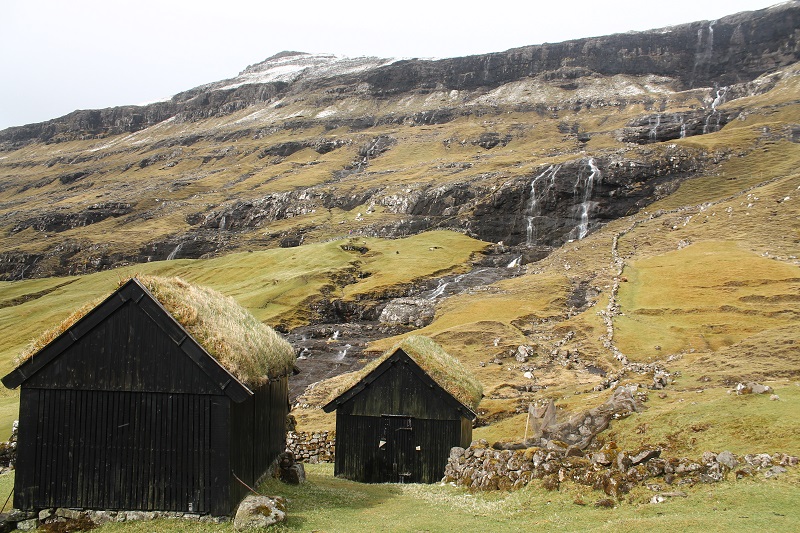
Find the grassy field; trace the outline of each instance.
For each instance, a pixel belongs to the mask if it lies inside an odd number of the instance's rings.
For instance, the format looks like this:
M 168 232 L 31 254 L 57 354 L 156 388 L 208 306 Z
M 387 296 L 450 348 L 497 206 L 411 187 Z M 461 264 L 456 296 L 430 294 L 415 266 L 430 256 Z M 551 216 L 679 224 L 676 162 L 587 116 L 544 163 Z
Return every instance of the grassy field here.
M 264 494 L 285 496 L 288 500 L 287 521 L 269 529 L 276 532 L 309 531 L 330 533 L 363 531 L 430 532 L 514 532 L 530 530 L 547 531 L 639 532 L 643 530 L 669 532 L 678 530 L 694 532 L 766 530 L 780 532 L 793 531 L 800 517 L 800 509 L 795 503 L 800 493 L 800 476 L 796 468 L 775 480 L 751 479 L 680 488 L 687 493 L 687 498 L 677 497 L 660 504 L 648 503 L 654 493 L 639 487 L 613 508 L 594 507 L 594 503 L 606 495 L 581 486 L 562 484 L 561 491 L 547 492 L 537 481 L 516 492 L 475 493 L 447 485 L 389 484 L 368 485 L 335 478 L 330 464 L 307 465 L 307 482 L 300 486 L 285 485 L 271 479 L 258 488 Z M 214 532 L 234 531 L 232 524 L 206 524 L 177 519 L 160 519 L 155 521 L 106 524 L 96 531 L 104 533 L 175 532 L 181 531 Z M 9 489 L 13 473 L 0 477 L 0 489 Z

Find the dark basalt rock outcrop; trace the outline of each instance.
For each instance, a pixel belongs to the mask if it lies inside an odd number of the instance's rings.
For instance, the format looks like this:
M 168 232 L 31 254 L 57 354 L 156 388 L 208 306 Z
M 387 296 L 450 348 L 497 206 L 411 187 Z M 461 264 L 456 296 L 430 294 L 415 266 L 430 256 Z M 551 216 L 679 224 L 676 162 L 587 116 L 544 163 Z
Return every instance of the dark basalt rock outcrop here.
M 38 217 L 29 218 L 18 223 L 11 229 L 11 233 L 16 233 L 29 228 L 42 232 L 62 232 L 69 229 L 90 225 L 112 217 L 116 218 L 131 213 L 134 206 L 128 203 L 106 203 L 90 205 L 86 210 L 76 213 L 48 213 Z
M 409 60 L 395 63 L 370 72 L 366 78 L 374 93 L 382 96 L 420 89 L 472 89 L 480 87 L 495 87 L 508 82 L 545 73 L 552 78 L 573 79 L 595 73 L 606 75 L 622 74 L 637 75 L 651 74 L 669 76 L 679 80 L 685 88 L 732 84 L 750 80 L 765 72 L 797 61 L 800 44 L 796 36 L 800 7 L 799 2 L 788 2 L 771 8 L 729 16 L 715 21 L 698 22 L 643 32 L 636 32 L 517 48 L 505 52 L 436 61 Z
M 322 187 L 269 195 L 257 201 L 238 202 L 209 213 L 196 213 L 186 221 L 200 228 L 234 231 L 267 226 L 271 222 L 314 212 L 318 209 L 339 209 L 347 211 L 357 206 L 372 203 L 383 206 L 387 213 L 409 215 L 401 227 L 394 223 L 382 224 L 378 221 L 366 227 L 361 233 L 380 235 L 395 235 L 422 231 L 433 228 L 447 228 L 465 231 L 487 241 L 502 241 L 509 245 L 559 245 L 569 239 L 579 237 L 576 231 L 581 222 L 583 207 L 587 210 L 587 232 L 605 222 L 633 212 L 674 190 L 681 180 L 703 168 L 703 157 L 685 149 L 673 147 L 660 154 L 641 153 L 641 160 L 625 157 L 591 160 L 580 158 L 557 166 L 541 168 L 538 174 L 511 180 L 493 191 L 490 180 L 475 179 L 438 186 L 419 187 L 400 193 L 381 188 L 373 189 L 351 196 L 337 194 Z M 590 191 L 586 191 L 593 164 L 597 170 Z
M 766 72 L 798 62 L 800 50 L 796 29 L 800 26 L 800 2 L 792 1 L 771 8 L 737 14 L 714 21 L 705 21 L 642 32 L 635 32 L 516 48 L 504 52 L 434 61 L 416 59 L 399 61 L 360 73 L 304 78 L 300 76 L 293 84 L 282 81 L 209 84 L 176 95 L 168 101 L 142 106 L 127 106 L 98 110 L 77 111 L 51 121 L 6 129 L 0 133 L 0 146 L 15 147 L 31 141 L 54 142 L 77 138 L 90 138 L 139 130 L 173 117 L 178 121 L 192 121 L 231 113 L 256 103 L 269 101 L 297 90 L 326 87 L 332 99 L 366 85 L 368 93 L 376 97 L 437 90 L 493 88 L 520 79 L 539 76 L 551 80 L 562 80 L 561 87 L 568 89 L 576 87 L 574 80 L 586 76 L 623 74 L 668 76 L 677 81 L 678 89 L 719 86 L 747 82 Z M 451 113 L 446 111 L 425 111 L 409 118 L 424 124 L 451 120 Z M 368 119 L 362 127 L 374 126 Z M 405 121 L 408 117 L 393 117 Z
M 647 144 L 672 140 L 717 132 L 740 114 L 736 111 L 722 111 L 701 109 L 689 112 L 656 114 L 643 116 L 632 121 L 623 130 L 619 140 L 640 144 Z

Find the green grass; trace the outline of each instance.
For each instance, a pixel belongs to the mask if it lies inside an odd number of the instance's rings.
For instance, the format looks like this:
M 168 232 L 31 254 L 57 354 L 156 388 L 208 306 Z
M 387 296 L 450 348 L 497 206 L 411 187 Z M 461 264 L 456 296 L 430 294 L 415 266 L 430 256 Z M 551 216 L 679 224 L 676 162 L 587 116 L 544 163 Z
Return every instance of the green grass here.
M 537 481 L 517 492 L 474 493 L 447 485 L 430 485 L 362 484 L 333 477 L 331 464 L 307 465 L 308 482 L 299 486 L 290 486 L 270 479 L 259 488 L 262 493 L 288 497 L 287 521 L 269 529 L 276 532 L 311 531 L 323 532 L 394 531 L 464 532 L 573 531 L 619 532 L 660 531 L 792 531 L 800 518 L 800 509 L 795 503 L 800 494 L 800 477 L 796 469 L 774 480 L 750 479 L 684 488 L 689 497 L 672 499 L 660 504 L 648 503 L 652 493 L 642 488 L 636 489 L 612 509 L 597 508 L 592 504 L 606 495 L 585 487 L 564 483 L 560 491 L 548 492 Z M 206 524 L 177 519 L 161 519 L 149 522 L 113 523 L 102 526 L 97 532 L 175 532 L 179 531 L 216 532 L 233 531 L 232 524 Z M 578 505 L 577 500 L 589 505 Z
M 800 268 L 759 256 L 730 241 L 704 241 L 655 257 L 632 262 L 624 271 L 629 282 L 621 284 L 619 300 L 625 315 L 616 319 L 618 345 L 622 351 L 637 360 L 653 359 L 691 350 L 714 351 L 766 330 L 796 323 L 800 312 L 800 299 L 796 297 L 800 287 Z
M 800 455 L 800 428 L 795 417 L 800 403 L 800 385 L 795 381 L 771 381 L 766 383 L 772 386 L 780 399 L 775 401 L 770 399 L 770 394 L 756 395 L 738 395 L 729 392 L 734 387 L 706 381 L 705 377 L 694 372 L 692 361 L 672 365 L 683 373 L 672 386 L 662 392 L 664 399 L 655 391 L 651 391 L 645 410 L 622 420 L 612 422 L 608 439 L 615 439 L 630 450 L 645 446 L 658 446 L 665 450 L 665 455 L 697 457 L 705 451 L 719 452 L 727 450 L 737 454 L 778 452 Z

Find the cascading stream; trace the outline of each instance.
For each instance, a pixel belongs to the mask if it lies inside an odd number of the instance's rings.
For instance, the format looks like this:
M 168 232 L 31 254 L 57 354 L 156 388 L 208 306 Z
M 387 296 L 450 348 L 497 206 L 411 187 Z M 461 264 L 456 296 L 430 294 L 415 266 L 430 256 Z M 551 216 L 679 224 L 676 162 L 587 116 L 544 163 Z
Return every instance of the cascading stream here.
M 587 178 L 585 183 L 582 188 L 580 175 L 575 187 L 575 196 L 581 195 L 582 201 L 580 207 L 580 221 L 577 227 L 577 236 L 578 240 L 583 239 L 588 233 L 592 203 L 591 201 L 595 180 L 599 181 L 602 175 L 593 158 L 589 158 L 588 165 L 590 169 L 590 173 Z
M 556 176 L 562 165 L 550 165 L 547 169 L 533 179 L 530 188 L 530 197 L 526 212 L 527 229 L 526 230 L 526 245 L 529 247 L 536 243 L 536 234 L 535 221 L 536 217 L 542 216 L 542 205 L 554 187 Z

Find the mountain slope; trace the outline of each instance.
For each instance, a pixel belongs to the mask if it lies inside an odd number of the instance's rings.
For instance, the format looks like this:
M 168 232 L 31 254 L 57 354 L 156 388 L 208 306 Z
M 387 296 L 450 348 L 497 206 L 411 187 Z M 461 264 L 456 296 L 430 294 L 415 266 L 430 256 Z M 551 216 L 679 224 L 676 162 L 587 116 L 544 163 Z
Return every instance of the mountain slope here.
M 520 438 L 528 403 L 554 398 L 566 414 L 595 406 L 620 382 L 651 383 L 654 371 L 668 372 L 674 381 L 665 398 L 652 398 L 654 408 L 614 426 L 629 442 L 647 443 L 649 436 L 635 427 L 652 424 L 653 441 L 683 454 L 726 441 L 738 454 L 773 447 L 796 454 L 800 426 L 792 423 L 755 435 L 737 431 L 723 405 L 759 420 L 758 405 L 726 403 L 725 390 L 746 379 L 768 380 L 787 401 L 769 407 L 776 417 L 791 418 L 797 369 L 800 262 L 800 70 L 796 27 L 800 1 L 765 10 L 656 31 L 588 39 L 444 61 L 355 60 L 285 52 L 247 69 L 237 78 L 210 84 L 147 107 L 78 112 L 47 123 L 0 131 L 0 276 L 6 365 L 31 334 L 59 318 L 80 295 L 106 291 L 117 271 L 82 276 L 116 267 L 181 275 L 231 294 L 259 318 L 286 331 L 303 358 L 294 385 L 301 428 L 331 427 L 317 407 L 336 385 L 335 377 L 303 392 L 306 385 L 357 367 L 413 330 L 431 336 L 475 372 L 485 387 L 478 436 Z M 693 431 L 693 416 L 718 429 Z M 674 412 L 674 427 L 662 428 Z

